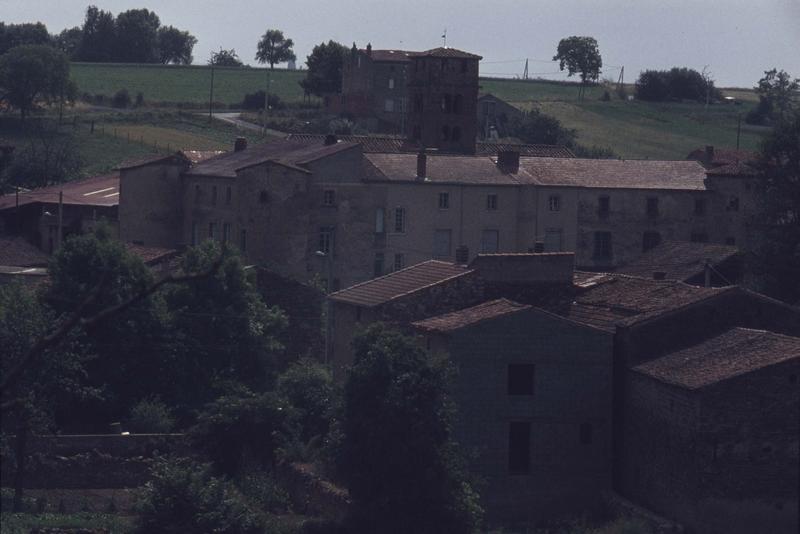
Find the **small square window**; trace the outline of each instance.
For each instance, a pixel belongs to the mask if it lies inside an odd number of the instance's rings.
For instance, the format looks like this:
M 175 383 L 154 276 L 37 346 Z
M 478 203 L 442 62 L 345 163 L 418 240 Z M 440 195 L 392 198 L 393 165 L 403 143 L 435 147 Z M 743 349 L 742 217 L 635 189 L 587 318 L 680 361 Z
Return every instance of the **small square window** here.
M 449 193 L 445 192 L 440 192 L 438 198 L 438 205 L 439 209 L 449 209 Z
M 612 258 L 612 236 L 610 232 L 594 232 L 594 259 L 608 260 Z
M 333 206 L 335 203 L 335 191 L 333 190 L 324 190 L 323 195 L 323 205 L 328 206 Z
M 330 254 L 333 249 L 333 228 L 329 227 L 321 227 L 319 230 L 318 251 L 326 255 Z
M 374 277 L 381 277 L 384 273 L 384 253 L 380 252 L 375 253 L 374 260 Z
M 508 395 L 534 395 L 535 371 L 535 364 L 510 364 L 508 367 Z
M 405 233 L 405 225 L 406 221 L 405 214 L 405 209 L 401 207 L 397 207 L 395 210 L 395 232 L 400 233 Z
M 561 205 L 560 196 L 556 195 L 551 195 L 548 200 L 548 204 L 549 210 L 555 212 L 560 211 Z
M 396 253 L 394 256 L 394 270 L 397 271 L 402 269 L 405 267 L 405 263 L 404 254 L 400 253 Z
M 487 210 L 493 211 L 498 209 L 498 195 L 496 194 L 488 194 L 487 197 Z

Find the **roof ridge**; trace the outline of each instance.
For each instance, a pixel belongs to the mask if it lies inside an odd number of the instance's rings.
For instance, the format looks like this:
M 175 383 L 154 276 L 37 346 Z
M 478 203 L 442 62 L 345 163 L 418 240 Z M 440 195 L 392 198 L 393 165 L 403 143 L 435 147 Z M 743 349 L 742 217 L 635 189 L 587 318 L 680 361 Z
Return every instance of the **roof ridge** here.
M 328 296 L 329 298 L 341 293 L 381 280 L 385 279 L 398 274 L 404 272 L 417 268 L 422 265 L 432 264 L 433 263 L 451 266 L 458 266 L 460 265 L 447 262 L 441 260 L 429 259 L 409 266 L 402 269 L 391 272 L 378 277 L 363 281 L 331 293 Z

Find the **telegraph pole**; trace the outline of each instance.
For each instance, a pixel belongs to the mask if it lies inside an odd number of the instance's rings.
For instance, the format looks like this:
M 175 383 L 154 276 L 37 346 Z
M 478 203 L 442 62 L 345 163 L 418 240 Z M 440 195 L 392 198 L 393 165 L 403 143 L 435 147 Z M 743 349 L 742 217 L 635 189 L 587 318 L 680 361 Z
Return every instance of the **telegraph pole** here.
M 529 78 L 529 66 L 528 59 L 526 58 L 524 70 L 522 79 L 524 80 L 528 80 Z
M 212 118 L 213 96 L 214 73 L 214 62 L 211 65 L 211 76 L 210 85 L 209 108 L 209 122 L 211 122 Z
M 59 192 L 58 217 L 58 226 L 57 245 L 56 249 L 60 249 L 62 243 L 63 223 L 63 190 Z

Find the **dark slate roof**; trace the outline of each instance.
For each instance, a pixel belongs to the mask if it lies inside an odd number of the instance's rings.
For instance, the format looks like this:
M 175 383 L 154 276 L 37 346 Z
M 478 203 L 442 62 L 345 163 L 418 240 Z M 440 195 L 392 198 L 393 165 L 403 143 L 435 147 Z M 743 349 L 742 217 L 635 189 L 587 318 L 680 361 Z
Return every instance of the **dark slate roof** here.
M 447 47 L 438 47 L 436 48 L 421 52 L 415 52 L 411 55 L 418 57 L 429 57 L 452 58 L 475 59 L 482 60 L 482 56 L 470 53 L 453 48 Z
M 482 185 L 517 185 L 530 181 L 530 176 L 519 176 L 526 174 L 524 169 L 520 168 L 518 173 L 514 174 L 505 171 L 498 166 L 492 158 L 484 156 L 431 155 L 427 157 L 425 182 Z M 416 182 L 417 154 L 375 154 L 365 154 L 365 158 L 377 169 L 381 180 L 393 182 Z
M 104 206 L 117 206 L 119 202 L 119 174 L 112 173 L 50 186 L 19 193 L 19 204 L 23 205 L 35 203 L 59 203 L 59 193 L 63 191 L 63 203 L 71 205 Z M 16 203 L 15 194 L 0 195 L 0 210 L 13 209 Z
M 373 307 L 444 281 L 471 273 L 472 271 L 462 266 L 435 260 L 429 260 L 378 278 L 361 283 L 331 294 L 329 298 L 336 301 L 367 307 Z
M 737 162 L 723 165 L 711 169 L 707 171 L 707 175 L 718 176 L 758 176 L 758 171 L 746 163 Z
M 449 313 L 414 322 L 412 325 L 422 330 L 441 332 L 451 332 L 483 321 L 529 309 L 532 307 L 502 298 L 496 300 L 488 301 L 475 306 Z
M 48 255 L 21 237 L 15 236 L 9 236 L 5 237 L 0 237 L 0 265 L 5 266 L 13 266 L 26 267 L 43 266 L 47 265 L 49 259 Z
M 574 154 L 566 147 L 554 145 L 480 142 L 476 142 L 476 156 L 496 156 L 499 151 L 519 151 L 521 156 L 538 157 L 555 157 L 574 158 Z M 338 135 L 339 142 L 350 142 L 360 144 L 364 153 L 415 153 L 419 152 L 419 146 L 403 137 L 395 136 L 348 135 Z M 312 144 L 323 144 L 326 136 L 321 134 L 301 134 L 289 134 L 286 140 L 306 142 Z
M 705 262 L 709 260 L 712 266 L 717 266 L 740 253 L 737 247 L 717 244 L 680 241 L 667 241 L 644 253 L 637 259 L 630 263 L 617 269 L 615 272 L 647 278 L 652 278 L 654 272 L 664 272 L 667 279 L 686 281 L 703 273 L 705 268 Z
M 702 388 L 773 365 L 791 360 L 800 360 L 800 338 L 787 336 L 766 331 L 741 328 L 735 328 L 723 334 L 690 347 L 641 364 L 633 368 L 634 371 L 672 385 L 691 390 Z
M 721 288 L 709 288 L 693 286 L 676 280 L 656 280 L 620 274 L 598 274 L 591 276 L 582 272 L 581 284 L 576 282 L 579 292 L 565 310 L 555 310 L 560 314 L 581 323 L 612 331 L 617 324 L 632 325 L 705 300 L 737 288 L 733 286 Z
M 370 53 L 365 49 L 358 50 L 365 55 L 369 55 L 372 61 L 381 62 L 409 62 L 411 55 L 415 54 L 415 52 L 401 50 L 381 49 L 372 49 Z
M 338 143 L 330 145 L 319 144 L 315 145 L 293 140 L 278 140 L 255 146 L 239 151 L 227 152 L 203 161 L 192 167 L 186 174 L 193 175 L 236 177 L 237 172 L 246 168 L 269 162 L 288 167 L 304 173 L 309 171 L 301 166 L 344 150 L 359 146 L 353 143 Z
M 705 190 L 706 171 L 699 163 L 692 161 L 618 160 L 600 159 L 536 158 L 521 158 L 520 164 L 532 178 L 533 183 L 546 186 L 561 186 L 607 188 L 690 190 Z

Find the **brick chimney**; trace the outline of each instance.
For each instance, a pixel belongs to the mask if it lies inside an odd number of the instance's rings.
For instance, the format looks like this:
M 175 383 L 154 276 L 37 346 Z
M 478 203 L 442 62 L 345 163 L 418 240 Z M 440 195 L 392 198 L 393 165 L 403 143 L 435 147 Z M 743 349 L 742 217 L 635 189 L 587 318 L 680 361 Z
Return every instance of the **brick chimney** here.
M 338 143 L 338 139 L 336 135 L 334 134 L 329 134 L 325 136 L 324 145 L 327 146 L 333 145 Z
M 427 171 L 427 155 L 425 152 L 424 148 L 418 152 L 417 157 L 417 164 L 416 179 L 420 181 L 424 181 L 426 177 Z
M 502 150 L 498 152 L 497 160 L 497 164 L 504 172 L 515 173 L 519 171 L 520 152 L 513 150 Z
M 235 152 L 244 151 L 247 147 L 247 139 L 243 137 L 238 137 L 235 139 L 234 150 Z
M 372 48 L 371 43 L 368 43 L 366 47 L 366 52 L 367 56 L 371 58 L 372 56 Z

